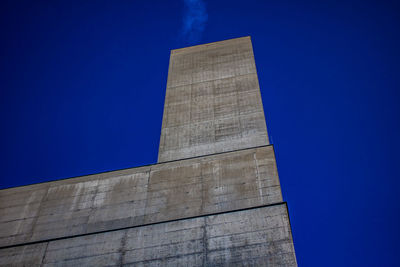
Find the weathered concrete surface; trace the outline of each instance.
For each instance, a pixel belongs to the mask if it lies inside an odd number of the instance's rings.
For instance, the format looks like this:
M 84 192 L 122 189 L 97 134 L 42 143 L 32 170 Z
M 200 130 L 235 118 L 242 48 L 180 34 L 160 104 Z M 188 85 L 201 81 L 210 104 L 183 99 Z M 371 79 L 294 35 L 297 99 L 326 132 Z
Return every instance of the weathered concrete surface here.
M 48 242 L 43 242 L 43 243 L 28 245 L 4 249 L 0 249 L 0 266 L 40 266 L 43 260 L 47 246 L 48 246 Z
M 160 142 L 158 162 L 174 160 L 264 145 L 268 144 L 267 132 L 254 58 L 250 37 L 246 37 L 179 49 L 171 51 L 162 128 Z
M 159 164 L 22 187 L 0 190 L 0 265 L 31 266 L 235 266 L 297 266 L 286 206 L 282 200 L 273 147 L 269 146 L 262 104 L 250 38 L 246 37 L 171 51 L 171 55 L 162 129 L 159 152 Z
M 213 266 L 297 266 L 295 257 L 287 211 L 285 203 L 279 205 L 182 220 L 115 231 L 53 241 L 27 246 L 21 246 L 0 250 L 1 265 L 7 265 L 12 262 L 19 263 L 17 259 L 32 260 L 33 265 L 54 266 Z
M 0 246 L 4 246 L 94 232 L 201 215 L 281 202 L 282 198 L 272 145 L 257 148 L 147 166 L 106 173 L 15 188 L 0 190 Z

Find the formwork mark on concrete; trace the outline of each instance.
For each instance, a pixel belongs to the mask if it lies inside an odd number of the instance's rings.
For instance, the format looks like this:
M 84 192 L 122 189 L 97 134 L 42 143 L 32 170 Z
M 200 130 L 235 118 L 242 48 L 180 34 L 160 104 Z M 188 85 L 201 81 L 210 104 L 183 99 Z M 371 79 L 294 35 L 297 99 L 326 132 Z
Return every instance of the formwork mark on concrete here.
M 258 185 L 259 195 L 261 199 L 262 202 L 264 202 L 264 200 L 262 192 L 262 188 L 261 181 L 259 173 L 259 169 L 258 162 L 256 155 L 256 152 L 254 152 L 253 155 L 256 168 L 255 170 L 256 172 L 256 177 Z
M 45 258 L 47 253 L 47 249 L 50 242 L 47 242 L 46 245 L 46 247 L 45 247 L 41 261 L 40 266 L 44 266 Z

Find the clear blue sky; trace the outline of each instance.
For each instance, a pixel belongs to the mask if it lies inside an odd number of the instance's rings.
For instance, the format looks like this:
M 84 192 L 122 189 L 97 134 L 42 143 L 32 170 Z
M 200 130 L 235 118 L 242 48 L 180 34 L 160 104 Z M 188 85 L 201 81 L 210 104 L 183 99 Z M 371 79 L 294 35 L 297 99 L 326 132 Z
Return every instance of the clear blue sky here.
M 204 1 L 189 1 L 186 7 L 182 1 L 19 1 L 0 1 L 0 126 L 0 186 L 4 188 L 154 163 L 157 156 L 170 49 L 250 35 L 253 43 L 268 129 L 274 143 L 284 198 L 288 203 L 299 266 L 399 266 L 400 232 L 400 156 L 400 92 L 400 7 L 397 1 Z

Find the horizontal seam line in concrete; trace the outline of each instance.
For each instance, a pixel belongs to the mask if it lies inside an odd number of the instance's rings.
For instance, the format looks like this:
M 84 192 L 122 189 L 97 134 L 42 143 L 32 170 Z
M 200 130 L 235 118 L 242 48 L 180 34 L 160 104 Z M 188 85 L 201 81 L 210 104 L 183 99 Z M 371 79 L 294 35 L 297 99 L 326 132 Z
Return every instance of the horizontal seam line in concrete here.
M 238 112 L 233 115 L 231 115 L 214 119 L 207 120 L 203 120 L 196 122 L 189 122 L 163 127 L 162 130 L 166 129 L 183 127 L 192 125 L 195 126 L 195 125 L 207 123 L 212 122 L 224 121 L 226 120 L 244 117 L 256 114 L 260 114 L 259 113 L 264 115 L 264 112 L 261 110 L 254 111 L 246 113 L 240 113 L 239 109 Z M 265 135 L 264 131 L 263 134 Z
M 263 145 L 251 147 L 239 149 L 222 152 L 215 153 L 204 155 L 197 156 L 185 158 L 178 159 L 174 160 L 158 162 L 154 164 L 150 164 L 146 166 L 161 164 L 168 163 L 170 163 L 185 160 L 189 160 L 199 158 L 205 158 L 209 156 L 219 155 L 222 154 L 226 154 L 241 151 L 249 150 L 254 149 L 271 146 L 273 147 L 273 144 L 269 144 L 267 145 Z M 141 165 L 140 167 L 142 167 Z M 127 169 L 129 169 L 128 167 Z
M 182 87 L 190 85 L 200 84 L 201 83 L 210 82 L 227 79 L 230 79 L 243 76 L 250 75 L 256 75 L 257 80 L 258 79 L 257 74 L 257 72 L 248 72 L 250 73 L 234 75 L 227 77 L 213 79 L 205 80 L 197 82 L 194 82 L 186 83 L 178 85 L 170 86 L 167 83 L 167 89 L 173 89 L 178 87 Z M 260 90 L 259 87 L 258 90 Z
M 31 245 L 48 242 L 62 240 L 66 239 L 79 237 L 92 235 L 118 231 L 136 228 L 155 225 L 166 223 L 174 222 L 193 219 L 219 215 L 230 213 L 238 212 L 255 209 L 274 206 L 285 205 L 287 208 L 287 202 L 283 201 L 284 202 L 279 202 L 271 204 L 249 207 L 245 208 L 226 211 L 212 213 L 200 215 L 181 218 L 161 221 L 150 223 L 138 225 L 124 227 L 113 229 L 100 231 L 68 236 L 46 239 L 30 242 L 21 243 L 7 246 L 0 247 L 0 249 L 6 249 L 10 248 L 23 246 L 27 245 Z
M 113 170 L 96 173 L 89 174 L 78 176 L 64 178 L 48 181 L 30 184 L 0 189 L 0 191 L 16 188 L 29 186 L 42 184 L 54 182 L 71 179 L 76 178 L 81 178 L 89 176 L 94 175 L 104 174 L 114 172 L 121 171 L 138 168 L 147 167 L 174 162 L 188 160 L 199 158 L 205 158 L 211 156 L 223 154 L 254 149 L 271 146 L 273 147 L 273 144 L 267 144 L 269 145 L 264 145 L 245 148 L 238 149 L 234 150 L 221 152 L 210 154 L 191 157 L 178 159 L 174 160 L 159 162 L 138 166 L 131 167 L 120 169 Z

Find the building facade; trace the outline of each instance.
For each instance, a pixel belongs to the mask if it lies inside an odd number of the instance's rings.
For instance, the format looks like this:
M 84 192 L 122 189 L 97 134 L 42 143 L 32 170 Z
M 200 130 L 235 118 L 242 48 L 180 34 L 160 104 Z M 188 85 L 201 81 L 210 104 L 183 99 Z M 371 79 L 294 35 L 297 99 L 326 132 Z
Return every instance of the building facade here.
M 0 190 L 0 266 L 232 266 L 297 266 L 286 202 L 282 197 L 273 148 L 269 143 L 250 36 L 218 42 L 172 50 L 170 60 L 158 159 L 158 163 L 151 165 L 19 187 Z

